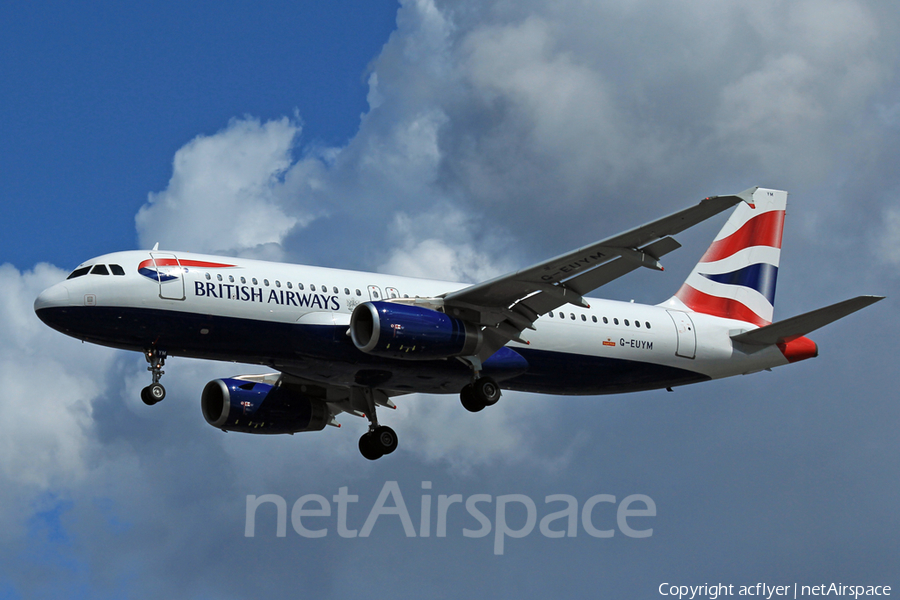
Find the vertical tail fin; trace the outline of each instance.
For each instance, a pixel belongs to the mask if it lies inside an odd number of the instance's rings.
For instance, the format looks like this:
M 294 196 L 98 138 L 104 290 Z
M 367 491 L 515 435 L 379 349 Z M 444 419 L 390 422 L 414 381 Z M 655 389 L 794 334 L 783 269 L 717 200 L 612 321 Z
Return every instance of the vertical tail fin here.
M 760 188 L 753 193 L 752 203 L 740 203 L 713 242 L 674 297 L 692 311 L 727 318 L 735 319 L 763 326 L 770 324 L 773 318 L 775 290 L 781 249 L 783 226 L 788 192 Z

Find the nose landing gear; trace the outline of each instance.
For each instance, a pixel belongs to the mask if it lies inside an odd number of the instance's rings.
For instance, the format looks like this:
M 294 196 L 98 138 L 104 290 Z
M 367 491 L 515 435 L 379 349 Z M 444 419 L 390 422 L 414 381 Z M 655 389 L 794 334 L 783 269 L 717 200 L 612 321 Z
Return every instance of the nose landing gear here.
M 149 364 L 148 369 L 152 374 L 152 383 L 141 390 L 141 399 L 146 405 L 151 406 L 163 400 L 166 395 L 166 391 L 163 385 L 159 381 L 164 373 L 162 369 L 165 363 L 166 351 L 152 348 L 144 351 L 145 358 Z

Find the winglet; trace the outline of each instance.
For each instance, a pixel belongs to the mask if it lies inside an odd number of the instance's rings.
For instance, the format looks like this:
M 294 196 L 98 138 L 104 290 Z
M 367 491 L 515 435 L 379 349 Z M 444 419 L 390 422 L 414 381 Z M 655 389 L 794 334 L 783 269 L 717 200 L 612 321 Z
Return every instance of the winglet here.
M 752 208 L 755 208 L 755 204 L 753 200 L 753 196 L 760 186 L 755 186 L 735 195 L 742 200 Z

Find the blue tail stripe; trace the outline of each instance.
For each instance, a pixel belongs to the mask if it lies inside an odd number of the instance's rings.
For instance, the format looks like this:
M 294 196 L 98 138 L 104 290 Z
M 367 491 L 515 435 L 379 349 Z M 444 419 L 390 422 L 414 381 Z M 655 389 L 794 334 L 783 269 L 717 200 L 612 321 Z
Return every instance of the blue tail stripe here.
M 764 296 L 774 307 L 774 301 L 778 268 L 768 263 L 757 263 L 732 272 L 717 274 L 700 274 L 710 280 L 727 285 L 737 285 L 752 288 Z

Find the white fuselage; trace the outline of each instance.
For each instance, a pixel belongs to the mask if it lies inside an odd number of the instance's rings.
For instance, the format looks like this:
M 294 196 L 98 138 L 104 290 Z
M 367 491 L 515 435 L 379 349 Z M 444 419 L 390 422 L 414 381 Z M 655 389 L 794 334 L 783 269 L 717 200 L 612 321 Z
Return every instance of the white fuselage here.
M 369 358 L 351 344 L 346 332 L 353 309 L 362 302 L 422 297 L 430 299 L 467 286 L 459 283 L 227 257 L 164 252 L 131 251 L 108 254 L 82 264 L 81 269 L 103 265 L 107 274 L 87 272 L 48 288 L 35 303 L 36 312 L 50 325 L 76 338 L 121 348 L 140 351 L 154 344 L 167 347 L 168 354 L 263 364 L 331 385 L 351 385 L 360 370 L 385 369 L 405 373 L 393 391 L 457 392 L 454 381 L 465 374 L 452 359 L 424 362 Z M 758 371 L 789 362 L 775 345 L 748 352 L 736 347 L 729 336 L 754 327 L 746 323 L 688 311 L 676 298 L 657 306 L 590 298 L 586 309 L 569 304 L 542 316 L 522 336 L 528 343 L 511 342 L 508 346 L 529 361 L 528 372 L 500 380 L 506 388 L 561 394 L 603 393 L 658 388 Z M 415 384 L 416 369 L 428 375 L 420 386 Z

